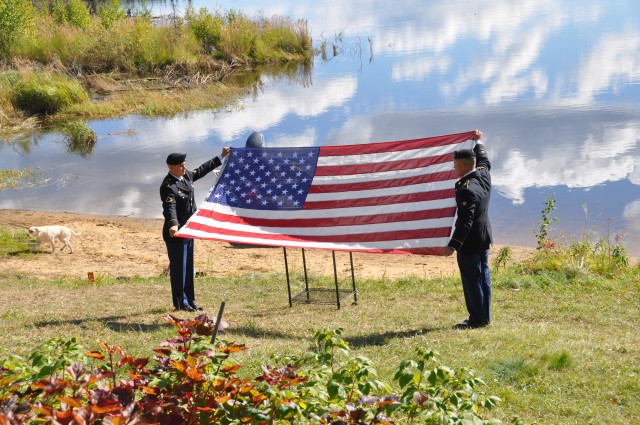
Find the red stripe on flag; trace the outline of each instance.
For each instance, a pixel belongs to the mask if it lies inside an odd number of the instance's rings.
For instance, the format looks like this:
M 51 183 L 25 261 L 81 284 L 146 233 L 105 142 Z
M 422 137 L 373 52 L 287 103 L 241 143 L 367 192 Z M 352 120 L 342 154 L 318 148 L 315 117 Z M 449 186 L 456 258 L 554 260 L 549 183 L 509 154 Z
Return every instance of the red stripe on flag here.
M 208 226 L 208 225 L 196 222 L 191 222 L 189 226 L 191 230 L 215 233 L 222 235 L 239 237 L 256 238 L 268 241 L 312 242 L 353 243 L 376 242 L 398 240 L 410 240 L 432 238 L 448 237 L 451 232 L 451 227 L 445 227 L 408 230 L 368 233 L 359 233 L 343 235 L 296 235 L 287 233 L 273 234 L 267 234 L 247 232 Z
M 310 187 L 309 193 L 328 193 L 379 189 L 429 183 L 440 181 L 452 180 L 456 177 L 455 170 L 447 171 L 402 178 L 371 181 L 332 184 L 314 185 Z
M 345 165 L 317 166 L 315 172 L 315 176 L 327 176 L 350 175 L 375 173 L 380 172 L 404 170 L 421 168 L 452 161 L 453 157 L 452 153 L 442 155 L 422 158 L 415 158 L 406 160 L 390 161 L 361 164 Z
M 356 216 L 313 218 L 305 219 L 300 218 L 296 219 L 274 219 L 243 217 L 221 213 L 203 209 L 197 212 L 198 216 L 209 218 L 221 223 L 241 224 L 250 226 L 266 228 L 273 227 L 277 228 L 294 227 L 302 228 L 319 227 L 348 226 L 375 224 L 435 219 L 455 216 L 455 207 L 385 214 Z
M 455 189 L 445 189 L 432 191 L 406 194 L 364 198 L 358 199 L 335 200 L 325 201 L 306 201 L 302 210 L 336 209 L 339 208 L 347 208 L 373 206 L 397 204 L 403 203 L 418 202 L 451 198 L 455 196 Z
M 422 149 L 431 147 L 442 146 L 465 142 L 475 136 L 475 131 L 472 131 L 463 133 L 402 141 L 382 142 L 362 144 L 327 146 L 321 146 L 319 149 L 319 155 L 324 157 L 333 156 L 358 155 L 377 153 L 394 152 L 417 149 Z

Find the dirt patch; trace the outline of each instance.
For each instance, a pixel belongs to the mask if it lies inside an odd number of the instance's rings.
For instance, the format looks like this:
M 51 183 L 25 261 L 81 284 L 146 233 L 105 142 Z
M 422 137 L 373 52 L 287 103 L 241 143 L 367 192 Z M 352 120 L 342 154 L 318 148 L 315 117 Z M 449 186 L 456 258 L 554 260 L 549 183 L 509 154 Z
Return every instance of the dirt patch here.
M 2 274 L 11 276 L 34 277 L 41 279 L 64 278 L 87 278 L 89 271 L 95 276 L 128 277 L 138 276 L 143 277 L 162 276 L 166 271 L 168 261 L 165 246 L 161 236 L 162 220 L 112 216 L 85 215 L 70 213 L 0 209 L 0 224 L 11 229 L 27 229 L 31 226 L 65 225 L 82 235 L 73 237 L 74 254 L 59 251 L 63 243 L 58 242 L 56 251 L 51 255 L 49 245 L 35 248 L 36 256 L 10 256 L 2 259 Z M 195 267 L 199 273 L 211 275 L 237 275 L 254 272 L 284 272 L 283 248 L 236 248 L 224 242 L 206 241 L 196 241 L 195 252 Z M 353 259 L 356 278 L 397 278 L 410 275 L 416 275 L 430 278 L 457 273 L 455 258 L 411 255 L 390 255 L 353 253 Z M 330 251 L 311 250 L 305 252 L 308 271 L 319 275 L 333 275 L 333 265 Z M 301 249 L 288 249 L 289 269 L 293 272 L 302 270 Z M 349 256 L 343 252 L 336 252 L 339 275 L 346 276 L 350 273 Z M 512 252 L 514 260 L 519 261 L 530 255 L 532 249 L 515 247 Z M 493 254 L 500 247 L 493 247 Z

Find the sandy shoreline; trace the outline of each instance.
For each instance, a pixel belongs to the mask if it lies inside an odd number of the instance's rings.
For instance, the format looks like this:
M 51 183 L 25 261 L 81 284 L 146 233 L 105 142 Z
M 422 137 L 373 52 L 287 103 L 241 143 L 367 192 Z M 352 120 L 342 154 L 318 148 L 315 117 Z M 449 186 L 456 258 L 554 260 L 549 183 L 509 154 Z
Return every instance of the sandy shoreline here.
M 127 277 L 149 277 L 162 275 L 168 264 L 165 246 L 161 236 L 162 219 L 144 219 L 131 217 L 109 216 L 27 210 L 2 209 L 0 213 L 0 224 L 11 229 L 27 229 L 31 226 L 54 225 L 65 225 L 82 234 L 73 239 L 74 252 L 70 255 L 67 250 L 50 254 L 48 248 L 38 248 L 36 257 L 10 256 L 3 260 L 2 272 L 5 276 L 24 277 L 34 277 L 42 279 L 63 278 L 86 278 L 90 271 L 96 276 Z M 195 256 L 195 265 L 199 272 L 216 275 L 238 275 L 254 272 L 285 272 L 282 248 L 234 248 L 225 242 L 205 241 L 196 241 Z M 353 253 L 355 278 L 396 278 L 412 275 L 430 278 L 457 273 L 457 268 L 454 257 L 371 254 Z M 308 271 L 319 275 L 333 275 L 333 268 L 330 251 L 308 250 L 306 256 Z M 288 249 L 289 266 L 291 271 L 302 271 L 302 263 L 300 249 Z M 339 275 L 350 272 L 348 253 L 336 252 Z M 512 247 L 514 260 L 518 261 L 527 257 L 532 252 L 532 248 Z M 493 253 L 500 247 L 493 247 Z M 63 246 L 59 241 L 57 248 Z

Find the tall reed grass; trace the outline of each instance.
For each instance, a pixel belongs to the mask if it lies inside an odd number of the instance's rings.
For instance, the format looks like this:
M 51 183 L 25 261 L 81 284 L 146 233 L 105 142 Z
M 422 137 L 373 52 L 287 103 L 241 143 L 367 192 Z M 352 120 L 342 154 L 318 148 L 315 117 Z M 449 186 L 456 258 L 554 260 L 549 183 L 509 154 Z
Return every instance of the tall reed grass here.
M 83 157 L 89 157 L 92 155 L 97 139 L 97 135 L 85 122 L 75 120 L 67 123 L 62 127 L 65 142 L 66 150 L 71 153 L 76 153 Z
M 67 106 L 88 101 L 89 97 L 87 93 L 82 86 L 76 81 L 61 75 L 50 74 L 46 73 L 35 73 L 26 76 L 18 81 L 13 88 L 13 93 L 11 98 L 11 102 L 15 108 L 31 114 L 53 114 L 58 112 Z
M 130 18 L 116 0 L 99 7 L 97 14 L 90 14 L 86 4 L 80 0 L 49 0 L 35 12 L 26 5 L 33 17 L 5 26 L 4 33 L 10 33 L 9 47 L 1 51 L 8 60 L 25 59 L 50 65 L 57 64 L 76 71 L 106 72 L 117 71 L 135 72 L 143 74 L 172 64 L 184 62 L 196 62 L 211 57 L 228 62 L 263 63 L 310 59 L 313 52 L 310 35 L 305 21 L 292 21 L 286 17 L 258 18 L 252 19 L 239 12 L 232 10 L 226 13 L 209 11 L 203 8 L 197 12 L 189 5 L 184 18 L 174 17 L 170 22 L 154 20 L 148 9 L 138 9 Z M 32 30 L 25 33 L 27 26 Z M 20 0 L 6 0 L 14 3 Z

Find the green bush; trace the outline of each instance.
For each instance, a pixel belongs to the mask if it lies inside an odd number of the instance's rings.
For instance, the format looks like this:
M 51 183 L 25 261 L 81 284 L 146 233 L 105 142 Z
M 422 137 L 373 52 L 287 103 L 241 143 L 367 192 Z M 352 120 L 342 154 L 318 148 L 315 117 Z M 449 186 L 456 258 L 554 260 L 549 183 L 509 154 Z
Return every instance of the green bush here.
M 68 24 L 71 26 L 79 28 L 88 28 L 91 24 L 91 16 L 86 3 L 81 0 L 54 0 L 52 7 L 52 15 L 56 23 L 60 25 L 64 24 Z
M 123 20 L 126 16 L 125 10 L 121 6 L 119 0 L 110 0 L 107 2 L 99 5 L 98 10 L 98 15 L 101 19 L 101 24 L 105 29 L 109 29 L 113 27 L 114 23 Z
M 83 54 L 80 62 L 84 69 L 94 72 L 103 72 L 116 71 L 131 72 L 135 70 L 134 54 L 136 47 L 136 43 L 143 37 L 144 33 L 139 31 L 139 25 L 125 21 L 116 22 L 109 30 L 102 27 L 96 27 L 92 33 L 92 43 Z
M 55 23 L 59 25 L 65 24 L 67 21 L 67 11 L 66 4 L 61 0 L 55 0 L 52 5 L 52 9 L 51 14 L 53 18 Z
M 31 74 L 31 75 L 19 81 L 14 87 L 12 98 L 12 103 L 15 108 L 26 112 L 30 114 L 54 114 L 58 112 L 66 106 L 87 101 L 89 98 L 85 90 L 77 81 L 61 76 L 53 76 L 45 74 Z
M 101 26 L 92 29 L 91 34 L 94 42 L 86 51 L 80 61 L 84 68 L 95 72 L 122 71 L 142 74 L 149 73 L 173 64 L 196 59 L 197 45 L 190 33 L 180 26 L 176 27 L 163 26 L 155 27 L 151 21 L 150 15 L 144 15 L 131 19 L 118 20 L 108 29 Z
M 15 44 L 21 37 L 29 32 L 33 26 L 34 12 L 31 2 L 28 0 L 0 0 L 0 58 L 10 56 Z
M 91 16 L 86 3 L 81 0 L 68 0 L 67 7 L 67 20 L 70 25 L 81 28 L 88 28 L 91 24 Z
M 205 8 L 201 8 L 197 14 L 190 4 L 185 13 L 185 19 L 190 30 L 201 46 L 202 50 L 205 54 L 214 54 L 219 48 L 221 39 L 221 35 L 224 24 L 224 20 L 221 15 L 208 12 Z

